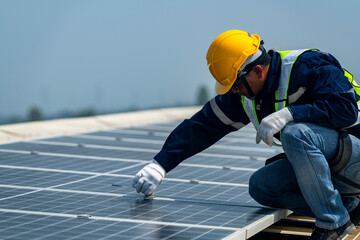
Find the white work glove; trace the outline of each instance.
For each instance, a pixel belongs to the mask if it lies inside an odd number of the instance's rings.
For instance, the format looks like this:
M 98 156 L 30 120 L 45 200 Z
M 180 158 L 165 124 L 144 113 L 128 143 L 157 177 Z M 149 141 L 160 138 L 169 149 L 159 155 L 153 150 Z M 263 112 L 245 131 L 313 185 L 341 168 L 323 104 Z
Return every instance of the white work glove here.
M 140 192 L 147 196 L 151 196 L 157 187 L 163 180 L 165 176 L 165 171 L 162 166 L 160 166 L 154 159 L 153 162 L 147 165 L 137 173 L 134 177 L 132 182 L 132 186 L 135 188 L 138 193 Z
M 293 117 L 289 109 L 285 108 L 281 110 L 273 113 L 262 119 L 260 126 L 257 132 L 256 141 L 257 145 L 262 140 L 267 144 L 272 147 L 273 141 L 273 135 L 277 133 L 284 128 L 287 123 L 291 121 L 294 121 Z

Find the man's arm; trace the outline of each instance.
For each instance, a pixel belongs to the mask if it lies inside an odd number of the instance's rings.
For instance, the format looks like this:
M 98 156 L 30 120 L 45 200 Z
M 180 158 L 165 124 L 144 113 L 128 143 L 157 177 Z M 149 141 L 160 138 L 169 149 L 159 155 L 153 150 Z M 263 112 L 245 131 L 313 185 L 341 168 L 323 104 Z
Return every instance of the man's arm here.
M 191 118 L 185 120 L 171 132 L 160 152 L 154 158 L 155 160 L 150 164 L 144 167 L 135 177 L 133 181 L 133 185 L 138 191 L 150 196 L 156 188 L 162 181 L 166 172 L 169 172 L 184 160 L 207 148 L 212 145 L 230 132 L 235 131 L 246 125 L 249 121 L 243 108 L 239 97 L 229 92 L 228 94 L 218 96 L 206 103 L 202 109 Z
M 238 97 L 230 93 L 218 96 L 206 103 L 202 109 L 192 117 L 183 121 L 169 136 L 160 152 L 153 158 L 168 172 L 174 168 L 184 160 L 206 149 L 218 141 L 227 134 L 231 132 L 239 129 L 246 125 L 249 121 Z

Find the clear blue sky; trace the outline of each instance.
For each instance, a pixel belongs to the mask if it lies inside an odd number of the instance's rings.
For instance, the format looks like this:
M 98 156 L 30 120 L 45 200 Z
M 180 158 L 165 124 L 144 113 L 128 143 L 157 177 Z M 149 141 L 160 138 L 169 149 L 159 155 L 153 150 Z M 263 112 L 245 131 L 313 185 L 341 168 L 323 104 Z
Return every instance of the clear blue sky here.
M 141 0 L 0 0 L 0 116 L 24 115 L 30 106 L 36 105 L 49 115 L 64 110 L 78 110 L 91 107 L 101 111 L 110 111 L 135 106 L 141 108 L 159 105 L 182 103 L 188 104 L 195 103 L 198 87 L 205 84 L 214 95 L 214 80 L 208 71 L 205 58 L 208 47 L 217 35 L 229 29 L 239 29 L 258 34 L 265 42 L 265 48 L 283 50 L 302 48 L 317 48 L 331 53 L 360 80 L 360 39 L 359 0 L 319 0 L 315 1 L 263 0 Z

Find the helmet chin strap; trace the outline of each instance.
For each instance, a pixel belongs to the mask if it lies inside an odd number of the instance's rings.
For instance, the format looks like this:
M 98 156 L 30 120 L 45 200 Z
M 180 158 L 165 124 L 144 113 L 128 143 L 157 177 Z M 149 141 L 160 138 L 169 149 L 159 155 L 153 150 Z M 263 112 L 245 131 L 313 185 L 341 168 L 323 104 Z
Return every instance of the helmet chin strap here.
M 246 89 L 249 94 L 250 97 L 248 98 L 251 100 L 255 99 L 255 95 L 249 85 L 246 79 L 244 77 L 243 82 Z

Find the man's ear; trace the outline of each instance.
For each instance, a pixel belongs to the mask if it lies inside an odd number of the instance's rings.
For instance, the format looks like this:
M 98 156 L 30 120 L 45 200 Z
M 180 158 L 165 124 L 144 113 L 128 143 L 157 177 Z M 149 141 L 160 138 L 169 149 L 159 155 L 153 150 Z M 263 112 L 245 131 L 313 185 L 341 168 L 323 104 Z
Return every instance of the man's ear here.
M 263 74 L 263 70 L 260 65 L 256 65 L 253 69 L 254 71 L 258 76 L 258 78 L 261 78 Z

